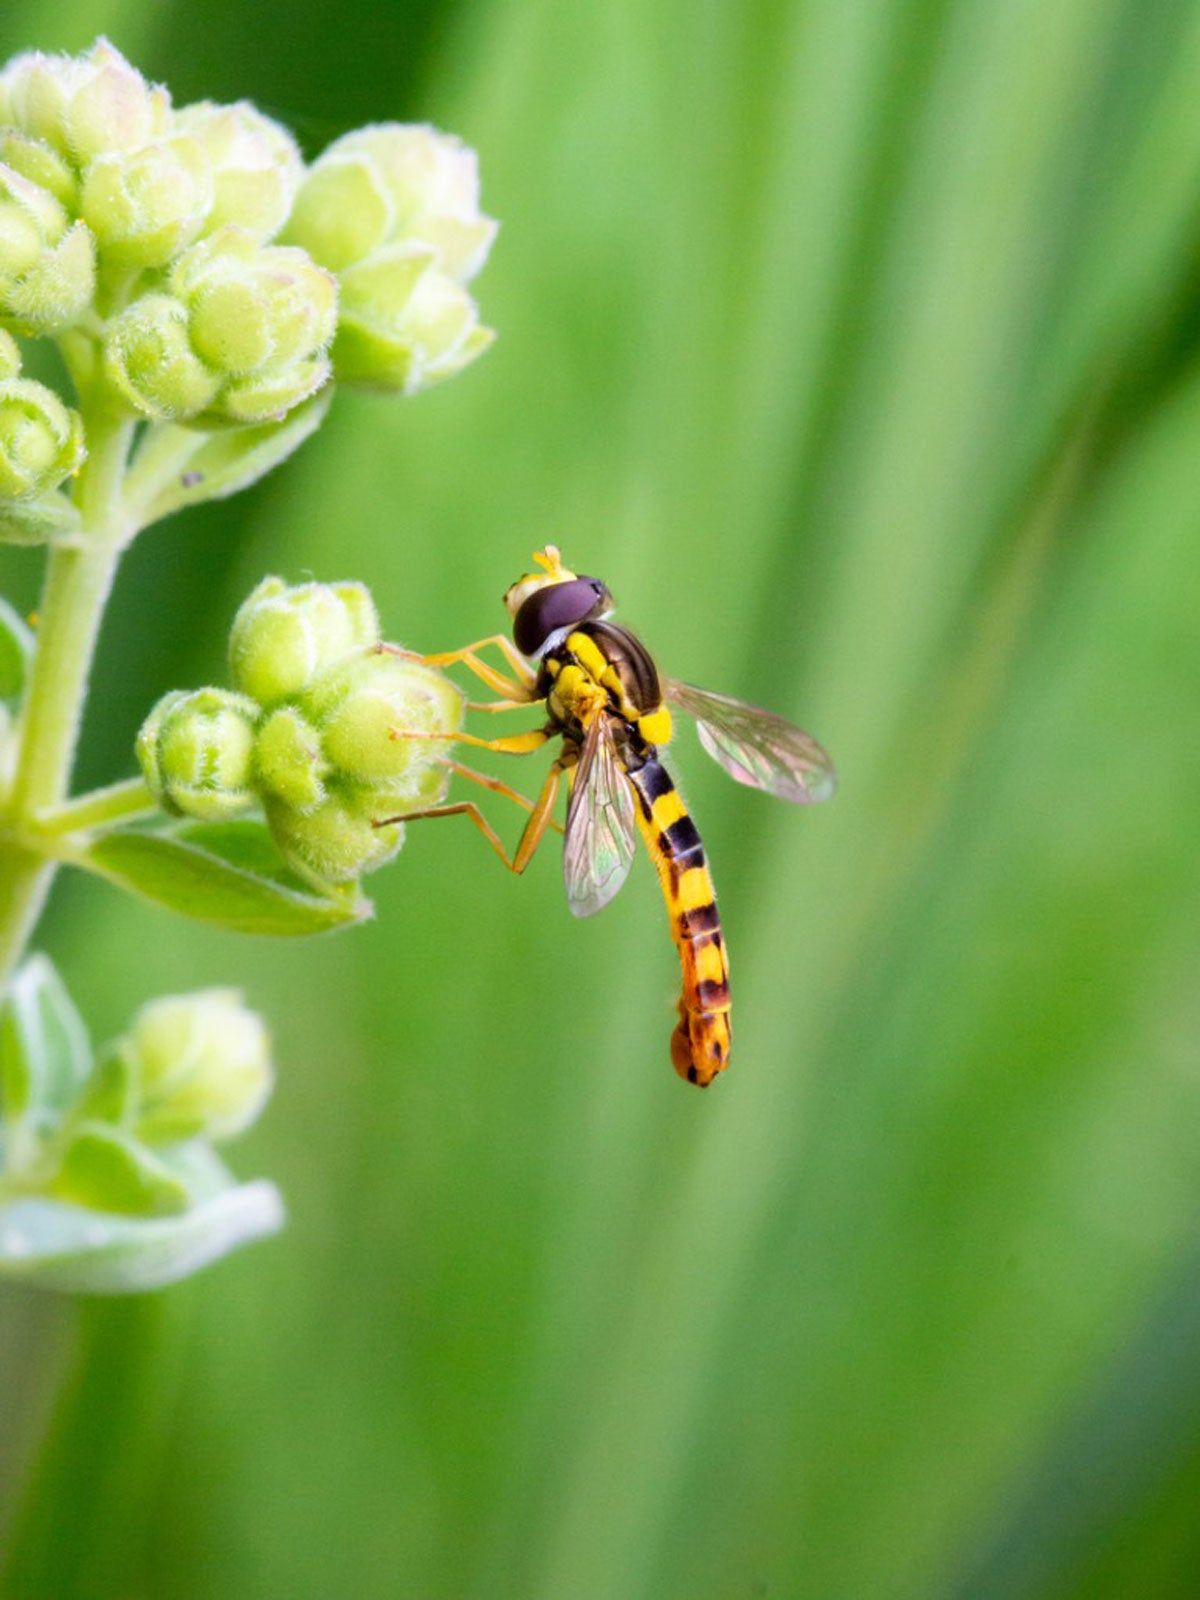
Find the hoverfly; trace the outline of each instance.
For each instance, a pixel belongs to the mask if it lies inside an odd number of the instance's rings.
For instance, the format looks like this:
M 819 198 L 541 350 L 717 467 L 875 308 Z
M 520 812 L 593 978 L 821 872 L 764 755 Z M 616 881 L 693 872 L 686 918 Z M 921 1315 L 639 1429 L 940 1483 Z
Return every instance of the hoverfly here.
M 728 1065 L 731 1036 L 728 964 L 713 885 L 700 835 L 659 753 L 672 737 L 672 708 L 694 717 L 702 746 L 735 780 L 798 804 L 825 800 L 835 791 L 835 769 L 816 740 L 780 717 L 735 699 L 660 676 L 650 653 L 631 631 L 608 620 L 614 603 L 604 582 L 568 570 L 551 544 L 532 558 L 539 570 L 522 576 L 504 595 L 514 638 L 497 634 L 456 651 L 419 657 L 432 667 L 461 663 L 502 697 L 472 708 L 499 712 L 542 703 L 548 716 L 542 727 L 490 741 L 466 734 L 451 735 L 456 741 L 511 754 L 527 754 L 556 739 L 562 743 L 535 803 L 498 781 L 451 761 L 452 770 L 520 802 L 531 813 L 513 858 L 473 802 L 457 802 L 410 813 L 403 819 L 468 814 L 509 869 L 522 873 L 550 826 L 561 778 L 566 774 L 571 793 L 564 832 L 563 868 L 568 905 L 575 916 L 591 916 L 612 900 L 630 871 L 639 830 L 658 872 L 684 977 L 670 1049 L 673 1066 L 687 1081 L 705 1087 Z M 502 651 L 512 677 L 483 661 L 480 652 L 490 646 Z

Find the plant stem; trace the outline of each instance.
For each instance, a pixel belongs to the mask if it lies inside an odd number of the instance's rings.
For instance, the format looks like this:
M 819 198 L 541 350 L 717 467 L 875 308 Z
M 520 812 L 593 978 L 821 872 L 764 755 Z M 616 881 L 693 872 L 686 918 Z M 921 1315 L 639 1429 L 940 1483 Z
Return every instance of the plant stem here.
M 61 804 L 67 792 L 99 626 L 128 530 L 124 525 L 120 493 L 132 425 L 107 416 L 86 416 L 90 454 L 76 481 L 74 499 L 83 517 L 83 540 L 78 546 L 53 548 L 48 561 L 32 677 L 23 714 L 17 765 L 7 811 L 13 831 L 26 831 L 38 812 Z M 0 855 L 0 983 L 5 983 L 21 957 L 42 908 L 57 867 L 30 849 L 13 844 Z
M 158 809 L 158 803 L 143 779 L 139 777 L 120 781 L 88 792 L 39 813 L 32 821 L 37 834 L 55 838 L 111 826 L 136 817 L 155 813 Z
M 207 441 L 204 435 L 177 425 L 158 423 L 149 427 L 132 460 L 125 482 L 126 505 L 142 526 L 156 497 L 183 472 L 191 458 Z

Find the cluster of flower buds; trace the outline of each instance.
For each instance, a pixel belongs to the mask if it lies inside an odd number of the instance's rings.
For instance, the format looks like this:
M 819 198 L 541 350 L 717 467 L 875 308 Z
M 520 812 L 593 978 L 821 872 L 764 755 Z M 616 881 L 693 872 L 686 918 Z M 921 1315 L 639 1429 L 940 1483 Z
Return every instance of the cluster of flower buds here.
M 81 57 L 20 54 L 0 72 L 0 319 L 21 334 L 58 333 L 79 323 L 101 332 L 104 377 L 132 415 L 204 427 L 255 424 L 281 418 L 335 375 L 346 382 L 408 393 L 456 373 L 491 342 L 463 285 L 483 264 L 496 225 L 479 213 L 475 155 L 452 139 L 424 126 L 382 125 L 338 140 L 307 174 L 292 135 L 250 104 L 172 106 L 167 90 L 151 85 L 103 39 Z
M 170 813 L 209 820 L 229 818 L 261 805 L 283 858 L 301 874 L 324 883 L 348 882 L 390 860 L 403 842 L 403 823 L 378 824 L 439 801 L 447 788 L 449 739 L 462 724 L 462 693 L 443 675 L 381 641 L 378 617 L 370 594 L 360 583 L 288 585 L 270 576 L 248 597 L 235 618 L 229 642 L 233 690 L 211 688 L 169 694 L 153 709 L 138 738 L 138 757 L 157 801 Z
M 250 234 L 231 225 L 185 251 L 173 266 L 162 291 L 138 299 L 112 322 L 106 342 L 106 370 L 113 387 L 139 414 L 158 419 L 190 419 L 206 424 L 263 422 L 282 415 L 324 386 L 330 371 L 326 350 L 336 325 L 336 288 L 333 278 L 298 248 L 259 244 Z

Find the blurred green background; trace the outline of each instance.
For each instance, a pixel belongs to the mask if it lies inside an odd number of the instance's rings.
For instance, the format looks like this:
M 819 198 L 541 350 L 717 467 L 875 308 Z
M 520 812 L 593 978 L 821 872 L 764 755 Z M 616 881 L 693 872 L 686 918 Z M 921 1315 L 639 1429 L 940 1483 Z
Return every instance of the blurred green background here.
M 499 344 L 467 377 L 409 404 L 345 396 L 304 454 L 250 494 L 150 533 L 129 559 L 105 630 L 80 781 L 124 776 L 142 714 L 162 690 L 219 677 L 230 614 L 262 572 L 369 580 L 393 638 L 446 649 L 503 623 L 498 596 L 547 537 L 611 585 L 669 671 L 762 700 L 815 728 L 838 760 L 843 789 L 832 806 L 799 815 L 727 783 L 685 734 L 675 761 L 712 850 L 731 947 L 738 1009 L 735 1069 L 707 1096 L 680 1085 L 666 1060 L 676 969 L 650 870 L 595 924 L 571 923 L 552 850 L 512 881 L 466 828 L 415 829 L 399 862 L 371 882 L 379 917 L 367 930 L 299 946 L 212 935 L 80 880 L 63 881 L 42 935 L 102 1039 L 149 993 L 236 979 L 274 1022 L 282 1073 L 273 1107 L 232 1164 L 277 1179 L 292 1207 L 288 1231 L 157 1297 L 111 1304 L 0 1296 L 0 1485 L 14 1597 L 415 1597 L 419 1600 L 923 1600 L 1200 1594 L 1200 983 L 1200 739 L 1200 5 L 1194 0 L 622 0 L 572 7 L 534 0 L 321 1 L 10 0 L 0 46 L 81 49 L 101 30 L 180 99 L 248 96 L 293 125 L 311 155 L 350 125 L 429 118 L 476 144 L 501 238 L 477 289 Z M 32 598 L 37 563 L 7 565 L 9 591 Z

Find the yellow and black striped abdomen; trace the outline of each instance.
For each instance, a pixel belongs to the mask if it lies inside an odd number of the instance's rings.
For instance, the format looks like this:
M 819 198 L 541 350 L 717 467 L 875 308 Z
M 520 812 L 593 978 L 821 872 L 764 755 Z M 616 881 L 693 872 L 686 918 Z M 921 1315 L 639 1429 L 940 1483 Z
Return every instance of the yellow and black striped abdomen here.
M 659 875 L 682 968 L 683 985 L 679 1003 L 680 1020 L 671 1038 L 671 1056 L 677 1071 L 689 1081 L 703 1087 L 728 1065 L 731 1036 L 729 972 L 712 879 L 700 836 L 669 773 L 653 756 L 628 774 L 638 799 L 638 823 Z

